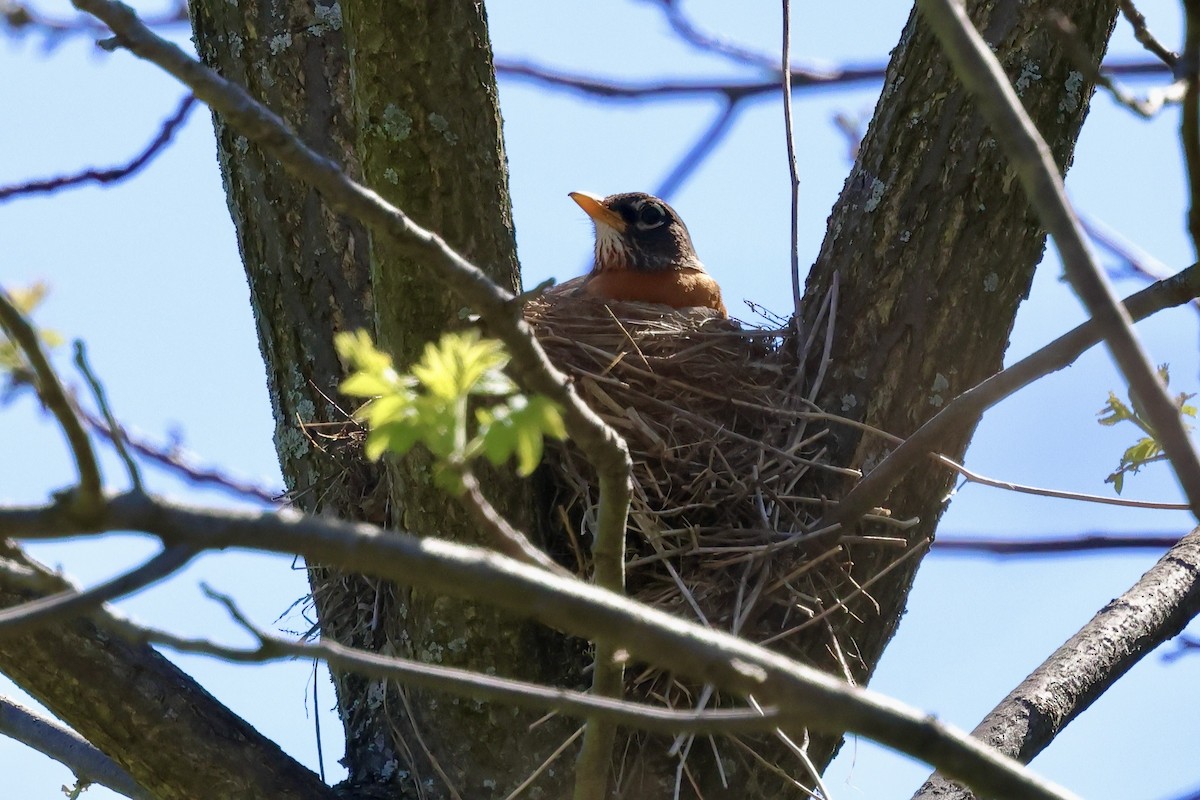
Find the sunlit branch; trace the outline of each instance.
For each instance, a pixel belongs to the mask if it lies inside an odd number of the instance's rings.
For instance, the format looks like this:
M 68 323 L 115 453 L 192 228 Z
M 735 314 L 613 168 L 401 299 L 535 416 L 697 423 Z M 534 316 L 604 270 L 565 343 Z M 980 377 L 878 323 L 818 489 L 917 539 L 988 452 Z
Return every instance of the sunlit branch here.
M 1026 763 L 1032 759 L 1072 721 L 1129 670 L 1162 643 L 1177 635 L 1200 611 L 1200 527 L 1180 539 L 1143 577 L 1121 596 L 1104 607 L 1094 618 L 1056 651 L 991 712 L 971 734 L 981 741 L 993 743 L 1003 752 Z M 937 774 L 914 796 L 919 800 L 965 800 L 973 795 Z
M 0 697 L 0 734 L 23 744 L 55 760 L 67 767 L 81 783 L 98 784 L 133 800 L 154 800 L 153 796 L 134 781 L 130 775 L 111 759 L 76 733 L 55 720 L 41 715 L 5 697 Z
M 301 555 L 307 559 L 411 586 L 416 590 L 485 601 L 570 634 L 609 641 L 616 651 L 743 696 L 751 695 L 789 719 L 804 719 L 804 727 L 828 731 L 854 731 L 933 764 L 988 795 L 1035 800 L 1072 797 L 961 733 L 916 710 L 755 645 L 650 608 L 617 594 L 508 559 L 492 552 L 432 538 L 420 538 L 371 526 L 282 511 L 275 513 L 193 509 L 131 492 L 108 499 L 94 523 L 85 525 L 59 505 L 0 509 L 0 535 L 15 538 L 52 538 L 110 530 L 143 531 L 159 537 L 166 546 L 187 546 L 205 550 L 235 547 Z

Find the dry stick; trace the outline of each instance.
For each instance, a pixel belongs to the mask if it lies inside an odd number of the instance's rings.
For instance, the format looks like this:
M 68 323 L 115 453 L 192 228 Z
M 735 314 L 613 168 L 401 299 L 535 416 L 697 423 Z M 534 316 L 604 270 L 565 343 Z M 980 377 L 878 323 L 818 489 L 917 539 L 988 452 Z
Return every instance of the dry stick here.
M 799 266 L 798 246 L 799 242 L 799 191 L 800 183 L 796 158 L 791 99 L 791 84 L 790 51 L 791 29 L 790 0 L 782 0 L 782 53 L 781 57 L 782 75 L 783 105 L 786 145 L 790 182 L 791 212 L 790 243 L 790 264 L 794 305 L 793 310 L 793 321 L 798 342 L 802 337 L 802 329 L 800 311 L 802 296 L 802 287 Z
M 0 610 L 0 636 L 10 635 L 52 622 L 87 615 L 105 603 L 133 593 L 182 569 L 197 554 L 194 549 L 186 547 L 168 547 L 138 567 L 82 592 L 72 586 L 63 591 Z
M 152 162 L 158 154 L 164 151 L 176 133 L 182 126 L 195 103 L 195 97 L 189 94 L 181 102 L 174 114 L 163 122 L 154 140 L 140 153 L 124 165 L 102 169 L 92 168 L 72 175 L 61 175 L 50 178 L 32 180 L 13 185 L 0 187 L 0 202 L 15 198 L 38 194 L 52 193 L 71 187 L 93 182 L 103 185 L 119 182 L 131 177 Z
M 122 767 L 75 732 L 55 720 L 44 717 L 7 698 L 0 697 L 0 735 L 18 741 L 66 766 L 80 783 L 99 784 L 133 800 L 154 800 L 153 796 L 139 785 Z
M 11 300 L 7 293 L 0 287 L 0 327 L 25 355 L 36 378 L 39 397 L 58 421 L 71 450 L 79 478 L 78 489 L 72 493 L 72 505 L 76 513 L 87 516 L 103 504 L 102 480 L 90 439 L 74 411 L 69 397 L 50 364 L 36 331 Z
M 1026 763 L 1032 759 L 1068 724 L 1154 648 L 1178 634 L 1200 611 L 1200 527 L 1182 538 L 1123 595 L 1106 606 L 1074 636 L 1065 643 L 1010 694 L 975 729 L 971 735 Z M 963 800 L 973 795 L 936 774 L 914 796 L 923 800 Z
M 972 425 L 984 411 L 1039 378 L 1068 366 L 1101 339 L 1101 325 L 1094 319 L 1082 324 L 1008 368 L 992 376 L 956 398 L 905 440 L 876 467 L 864 476 L 831 512 L 825 522 L 850 522 L 883 503 L 891 490 L 915 464 L 938 450 L 945 438 Z M 1163 309 L 1190 302 L 1200 294 L 1200 264 L 1194 264 L 1170 278 L 1152 284 L 1127 298 L 1124 306 L 1133 320 L 1141 320 Z
M 704 712 L 677 711 L 639 703 L 592 696 L 583 692 L 549 687 L 539 684 L 487 675 L 466 669 L 447 667 L 347 647 L 332 641 L 309 642 L 285 639 L 258 628 L 239 611 L 229 597 L 207 590 L 208 595 L 224 605 L 234 619 L 258 641 L 254 648 L 234 648 L 210 640 L 182 637 L 100 612 L 99 601 L 84 611 L 92 615 L 97 624 L 132 641 L 167 646 L 180 652 L 209 655 L 235 663 L 264 663 L 281 660 L 312 659 L 364 676 L 400 682 L 404 685 L 535 709 L 548 709 L 574 716 L 598 716 L 628 726 L 661 733 L 691 732 L 700 733 L 750 733 L 770 730 L 789 721 L 773 706 L 764 712 L 748 709 L 723 709 Z M 0 562 L 0 583 L 8 587 L 28 591 L 58 592 L 66 582 L 60 576 Z
M 307 147 L 281 118 L 253 99 L 244 89 L 220 77 L 147 28 L 127 6 L 107 0 L 72 0 L 75 7 L 104 21 L 118 37 L 110 46 L 125 46 L 135 55 L 156 64 L 189 86 L 197 97 L 219 113 L 230 126 L 279 160 L 283 167 L 318 190 L 331 208 L 359 219 L 381 237 L 417 246 L 442 267 L 438 275 L 483 317 L 489 330 L 504 342 L 511 355 L 511 367 L 525 390 L 545 395 L 563 407 L 567 431 L 598 472 L 600 503 L 593 555 L 595 583 L 619 594 L 624 592 L 624 538 L 631 494 L 631 460 L 624 440 L 577 396 L 567 378 L 550 363 L 521 314 L 520 303 L 434 233 L 422 228 L 374 192 L 350 179 L 334 162 Z M 576 799 L 604 799 L 616 727 L 600 723 L 588 726 L 578 768 Z M 597 640 L 593 693 L 619 697 L 623 687 L 623 667 L 606 641 Z
M 458 474 L 464 489 L 460 500 L 475 521 L 485 530 L 489 532 L 491 542 L 497 551 L 517 560 L 549 570 L 563 576 L 571 576 L 570 572 L 559 565 L 544 552 L 536 547 L 525 534 L 515 528 L 495 508 L 487 498 L 476 476 L 469 470 L 465 468 Z
M 1060 173 L 1047 146 L 1021 104 L 992 51 L 973 26 L 959 0 L 918 0 L 918 5 L 955 68 L 956 73 L 975 100 L 986 121 L 1007 154 L 1038 217 L 1056 242 L 1066 275 L 1090 314 L 1098 321 L 1113 356 L 1143 407 L 1196 517 L 1200 517 L 1200 458 L 1192 445 L 1178 411 L 1133 330 L 1131 320 L 1119 302 L 1102 270 L 1096 265 L 1078 221 L 1066 197 Z M 1200 244 L 1200 150 L 1191 177 L 1196 190 L 1194 204 L 1194 235 Z M 1187 0 L 1189 19 L 1200 17 L 1200 0 Z M 1200 19 L 1196 19 L 1195 36 L 1200 40 Z
M 75 362 L 77 367 L 83 375 L 91 390 L 95 401 L 105 421 L 107 428 L 112 432 L 111 441 L 126 468 L 133 490 L 144 491 L 139 468 L 127 449 L 123 434 L 123 430 L 118 424 L 109 404 L 103 386 L 92 370 L 86 354 L 86 347 L 82 340 L 74 341 Z
M 1173 69 L 1178 61 L 1178 56 L 1168 48 L 1161 44 L 1155 36 L 1149 31 L 1145 17 L 1141 14 L 1131 0 L 1119 0 L 1119 5 L 1122 13 L 1132 27 L 1135 38 L 1143 47 L 1156 56 L 1165 64 Z
M 780 727 L 858 733 L 932 764 L 986 795 L 1017 800 L 1060 800 L 1074 796 L 964 734 L 917 710 L 730 635 L 702 627 L 584 582 L 560 577 L 491 552 L 438 539 L 418 537 L 369 525 L 309 516 L 290 511 L 198 510 L 132 492 L 108 499 L 95 523 L 82 522 L 61 505 L 0 508 L 0 536 L 19 538 L 54 538 L 109 530 L 142 531 L 157 536 L 167 545 L 185 545 L 208 550 L 238 547 L 291 554 L 410 586 L 419 591 L 484 601 L 569 634 L 615 642 L 633 657 L 742 696 L 751 695 L 796 724 L 775 722 Z

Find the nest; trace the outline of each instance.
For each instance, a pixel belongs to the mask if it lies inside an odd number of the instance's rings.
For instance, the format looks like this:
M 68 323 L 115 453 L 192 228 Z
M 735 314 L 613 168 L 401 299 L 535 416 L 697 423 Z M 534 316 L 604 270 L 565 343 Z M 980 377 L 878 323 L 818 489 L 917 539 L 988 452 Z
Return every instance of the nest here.
M 838 664 L 848 678 L 852 671 L 846 660 L 856 649 L 838 632 L 850 598 L 863 596 L 867 588 L 850 581 L 847 542 L 812 529 L 825 505 L 816 488 L 829 477 L 858 474 L 828 463 L 829 417 L 814 412 L 795 365 L 800 359 L 783 351 L 783 330 L 745 326 L 705 312 L 638 303 L 605 303 L 568 293 L 540 297 L 526 306 L 526 317 L 553 361 L 574 379 L 577 391 L 628 443 L 633 460 L 634 487 L 626 545 L 628 594 L 664 611 L 758 642 L 805 661 Z M 593 472 L 580 453 L 568 443 L 550 453 L 558 516 L 581 574 L 589 570 L 588 544 L 598 499 Z M 676 708 L 700 708 L 733 702 L 656 669 L 635 667 L 628 672 L 630 695 Z M 736 769 L 731 754 L 797 776 L 798 761 L 776 765 L 759 743 L 737 740 L 716 758 L 718 770 Z M 636 783 L 627 749 L 622 776 L 626 787 Z M 698 785 L 684 758 L 676 781 Z M 687 751 L 690 742 L 683 738 L 670 748 L 672 759 Z M 649 786 L 623 794 L 632 798 Z

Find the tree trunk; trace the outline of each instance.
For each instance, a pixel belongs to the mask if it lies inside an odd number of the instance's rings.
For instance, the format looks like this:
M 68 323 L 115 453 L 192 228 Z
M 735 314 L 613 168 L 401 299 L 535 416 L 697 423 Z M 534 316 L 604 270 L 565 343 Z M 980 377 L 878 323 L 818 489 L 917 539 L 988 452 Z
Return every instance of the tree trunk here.
M 485 16 L 478 4 L 458 0 L 449 3 L 373 2 L 320 6 L 280 1 L 238 6 L 214 1 L 192 4 L 197 45 L 206 63 L 247 88 L 293 125 L 312 146 L 329 155 L 514 290 L 519 285 L 496 90 Z M 476 543 L 475 529 L 453 499 L 431 485 L 429 461 L 418 454 L 385 470 L 364 462 L 344 411 L 356 405 L 336 393 L 343 371 L 332 345 L 335 332 L 365 327 L 402 368 L 445 329 L 464 325 L 465 310 L 413 251 L 371 241 L 360 225 L 329 213 L 314 192 L 293 180 L 217 119 L 220 160 L 251 292 L 276 422 L 276 445 L 290 495 L 300 508 Z M 379 684 L 347 673 L 334 675 L 346 740 L 349 791 L 423 792 L 424 797 L 448 796 L 447 780 L 464 796 L 483 798 L 511 791 L 570 733 L 561 719 L 524 734 L 537 715 Z M 451 602 L 310 564 L 310 579 L 322 634 L 356 647 L 555 683 L 579 669 L 562 638 L 499 615 L 485 605 Z M 495 505 L 528 531 L 535 507 L 531 486 L 509 474 L 487 472 L 482 478 Z M 550 771 L 538 785 L 556 797 L 569 770 Z
M 1008 163 L 950 67 L 932 33 L 914 9 L 890 63 L 884 90 L 852 171 L 830 217 L 827 235 L 807 283 L 801 318 L 811 322 L 836 274 L 840 299 L 830 367 L 818 401 L 823 408 L 902 436 L 912 433 L 950 399 L 1000 369 L 1017 308 L 1027 294 L 1046 239 Z M 1052 0 L 968 2 L 970 15 L 998 57 L 1062 169 L 1068 168 L 1093 90 L 1045 21 Z M 879 581 L 847 614 L 840 636 L 855 681 L 866 683 L 899 622 L 919 561 L 910 559 Z M 905 533 L 911 544 L 933 536 L 953 474 L 924 461 L 893 491 L 886 505 L 899 518 L 920 517 L 921 523 Z M 1072 17 L 1086 50 L 1099 62 L 1114 24 L 1116 2 L 1107 0 L 1075 6 Z M 868 470 L 888 453 L 889 443 L 847 427 L 836 428 L 835 462 Z M 894 552 L 857 545 L 852 548 L 854 580 L 862 584 L 894 560 Z M 973 420 L 940 444 L 940 451 L 958 460 L 976 426 Z M 813 742 L 813 759 L 825 765 L 839 744 L 825 737 Z M 824 648 L 810 655 L 823 669 L 840 672 L 840 663 Z M 829 485 L 827 495 L 837 498 L 849 487 Z

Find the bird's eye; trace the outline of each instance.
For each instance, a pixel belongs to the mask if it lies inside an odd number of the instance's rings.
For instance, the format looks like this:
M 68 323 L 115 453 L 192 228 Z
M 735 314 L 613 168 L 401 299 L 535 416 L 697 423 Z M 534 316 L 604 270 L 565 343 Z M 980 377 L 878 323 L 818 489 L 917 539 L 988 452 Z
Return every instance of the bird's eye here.
M 659 227 L 667 221 L 667 215 L 665 209 L 657 203 L 651 202 L 646 202 L 638 209 L 637 216 L 637 225 L 640 229 L 647 230 Z

